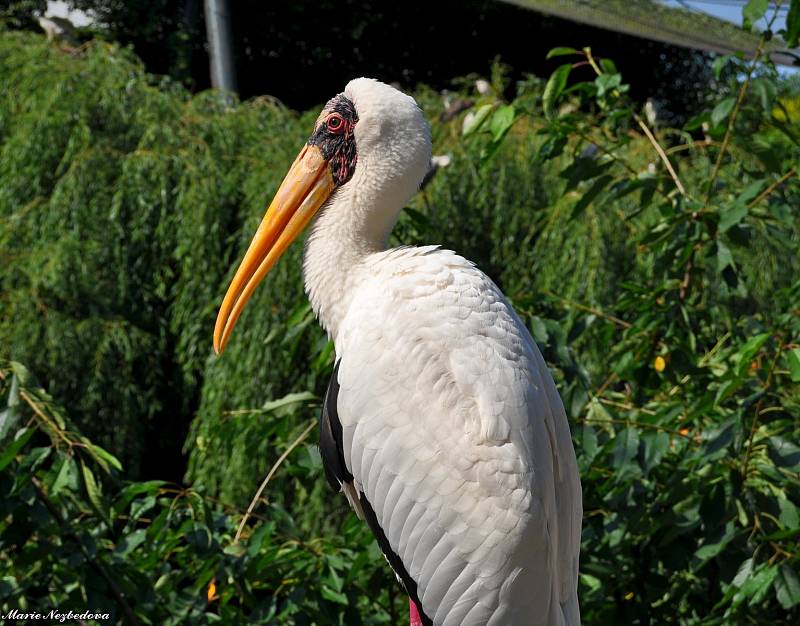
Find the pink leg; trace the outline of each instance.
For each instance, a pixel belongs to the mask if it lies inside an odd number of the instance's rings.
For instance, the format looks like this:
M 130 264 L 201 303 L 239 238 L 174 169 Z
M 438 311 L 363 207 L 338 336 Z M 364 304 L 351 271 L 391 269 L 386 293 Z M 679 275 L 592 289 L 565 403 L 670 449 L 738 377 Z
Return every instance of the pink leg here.
M 413 601 L 409 597 L 410 622 L 410 626 L 422 626 L 422 621 L 418 609 Z

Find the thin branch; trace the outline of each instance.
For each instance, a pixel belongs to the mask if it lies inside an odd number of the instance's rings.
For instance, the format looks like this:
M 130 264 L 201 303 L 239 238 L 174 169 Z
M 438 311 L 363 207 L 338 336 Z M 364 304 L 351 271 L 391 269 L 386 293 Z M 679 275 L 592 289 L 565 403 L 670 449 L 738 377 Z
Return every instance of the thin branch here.
M 636 177 L 639 173 L 622 157 L 614 153 L 612 149 L 607 148 L 597 140 L 581 130 L 577 130 L 577 135 L 586 142 L 597 147 L 599 151 L 606 155 L 616 162 L 623 166 L 632 176 Z
M 750 208 L 758 204 L 766 198 L 781 185 L 797 174 L 796 170 L 793 166 L 789 171 L 776 181 L 774 182 L 766 189 L 747 205 Z
M 312 420 L 306 428 L 292 443 L 277 460 L 273 465 L 257 491 L 241 521 L 234 539 L 234 543 L 238 542 L 247 521 L 266 487 L 273 476 L 282 463 L 291 453 L 308 435 L 317 423 L 316 420 Z
M 681 195 L 686 196 L 686 191 L 663 148 L 660 145 L 650 129 L 637 113 L 633 112 L 633 116 L 636 121 L 654 147 L 657 153 L 667 169 Z
M 608 387 L 617 377 L 617 373 L 612 371 L 611 373 L 598 389 L 593 395 L 599 398 L 605 391 Z
M 668 433 L 685 438 L 693 442 L 695 437 L 688 432 L 684 433 L 678 430 L 668 428 L 655 424 L 622 419 L 610 418 L 605 419 L 601 418 L 579 418 L 580 421 L 594 423 L 609 423 L 622 425 L 635 426 L 641 428 L 654 430 Z
M 591 313 L 604 318 L 624 328 L 631 328 L 632 324 L 626 321 L 612 315 L 606 313 L 601 310 L 578 303 L 577 303 L 551 291 L 547 290 L 543 290 L 542 293 L 554 298 L 574 308 Z
M 742 104 L 749 87 L 752 76 L 758 62 L 763 52 L 765 41 L 763 36 L 760 41 L 751 64 L 750 65 L 747 76 L 741 87 L 733 110 L 729 118 L 726 130 L 708 185 L 705 201 L 705 205 L 708 205 L 713 194 L 713 189 L 714 183 L 719 174 L 722 164 L 723 159 L 731 138 L 736 120 Z
M 702 140 L 698 140 L 687 144 L 683 144 L 671 147 L 665 150 L 665 152 L 667 155 L 686 150 L 689 150 L 698 147 L 709 147 L 717 144 L 715 142 L 709 139 L 704 139 Z
M 656 415 L 656 412 L 650 409 L 647 409 L 643 407 L 638 407 L 634 405 L 627 403 L 620 402 L 605 398 L 600 397 L 598 401 L 604 404 L 615 407 L 630 411 L 637 411 L 643 413 L 647 415 Z

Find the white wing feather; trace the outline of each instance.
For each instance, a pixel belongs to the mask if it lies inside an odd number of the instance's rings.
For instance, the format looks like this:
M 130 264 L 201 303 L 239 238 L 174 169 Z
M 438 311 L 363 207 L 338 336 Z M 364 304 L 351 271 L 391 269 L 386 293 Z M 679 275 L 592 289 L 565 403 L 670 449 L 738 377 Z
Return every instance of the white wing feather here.
M 338 412 L 343 430 L 344 458 L 357 490 L 365 493 L 390 544 L 418 585 L 422 608 L 437 626 L 519 625 L 574 626 L 580 621 L 576 592 L 582 506 L 580 484 L 566 416 L 552 378 L 532 338 L 494 283 L 467 261 L 451 252 L 430 247 L 397 249 L 372 255 L 359 269 L 358 288 L 334 341 L 340 361 Z

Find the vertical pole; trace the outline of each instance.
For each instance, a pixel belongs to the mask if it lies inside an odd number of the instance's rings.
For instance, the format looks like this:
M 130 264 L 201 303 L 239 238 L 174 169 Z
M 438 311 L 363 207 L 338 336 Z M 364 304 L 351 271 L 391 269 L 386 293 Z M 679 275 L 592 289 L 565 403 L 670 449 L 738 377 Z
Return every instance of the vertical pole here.
M 237 90 L 235 70 L 233 62 L 233 53 L 230 15 L 227 0 L 204 0 L 205 17 L 210 60 L 211 79 L 212 87 L 235 93 Z

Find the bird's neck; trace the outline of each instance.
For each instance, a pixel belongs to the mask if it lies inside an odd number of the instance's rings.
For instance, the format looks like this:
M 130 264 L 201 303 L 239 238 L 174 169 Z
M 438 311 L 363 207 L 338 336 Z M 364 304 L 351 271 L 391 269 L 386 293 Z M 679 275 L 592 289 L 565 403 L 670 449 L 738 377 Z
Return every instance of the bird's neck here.
M 388 236 L 406 199 L 382 195 L 378 189 L 371 190 L 361 185 L 348 185 L 339 189 L 315 219 L 306 242 L 304 258 L 304 272 L 305 288 L 314 311 L 324 329 L 335 343 L 341 321 L 348 310 L 364 264 L 370 256 L 387 248 Z

